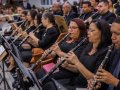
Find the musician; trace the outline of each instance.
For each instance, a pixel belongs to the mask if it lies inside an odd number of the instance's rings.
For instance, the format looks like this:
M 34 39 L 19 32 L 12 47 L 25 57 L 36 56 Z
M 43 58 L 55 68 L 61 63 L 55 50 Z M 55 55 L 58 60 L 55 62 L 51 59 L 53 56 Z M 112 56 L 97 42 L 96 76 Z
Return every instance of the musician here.
M 116 19 L 111 26 L 111 30 L 112 36 L 111 38 L 113 43 L 115 46 L 114 45 L 114 50 L 112 52 L 111 56 L 109 57 L 110 59 L 110 61 L 108 65 L 109 71 L 107 71 L 104 69 L 99 69 L 96 75 L 97 75 L 96 78 L 97 81 L 99 82 L 103 82 L 107 84 L 108 84 L 108 88 L 104 90 L 120 90 L 120 17 L 117 17 Z M 90 87 L 92 85 L 89 85 L 89 89 Z
M 41 35 L 41 38 L 34 37 L 36 36 L 32 33 L 29 34 L 32 39 L 33 39 L 31 43 L 33 46 L 38 47 L 39 47 L 45 50 L 46 49 L 50 47 L 56 40 L 59 34 L 59 30 L 57 30 L 57 26 L 55 24 L 55 19 L 52 13 L 48 12 L 44 12 L 46 13 L 43 13 L 41 20 L 42 23 L 45 28 L 45 29 Z
M 17 9 L 16 10 L 18 14 L 22 14 L 22 13 L 24 10 L 25 9 L 21 6 L 17 6 Z
M 27 1 L 29 0 L 23 0 L 23 4 L 22 2 L 24 9 L 26 9 L 30 10 L 31 8 L 31 6 L 29 2 Z
M 75 18 L 73 19 L 72 19 L 69 25 L 68 33 L 70 33 L 70 34 L 64 41 L 59 44 L 55 44 L 55 45 L 51 47 L 51 50 L 53 50 L 52 55 L 54 58 L 55 56 L 59 57 L 57 56 L 62 57 L 64 56 L 72 49 L 84 38 L 86 34 L 86 30 L 84 22 L 80 19 L 79 18 Z M 54 77 L 56 79 L 72 77 L 75 76 L 73 75 L 75 74 L 70 71 L 66 69 L 62 68 L 60 68 L 60 71 L 51 76 Z M 37 77 L 40 78 L 46 74 L 45 69 L 43 69 L 37 72 Z M 81 53 L 83 48 L 86 46 L 86 42 L 85 41 L 83 45 L 81 45 L 81 46 L 76 52 L 75 51 L 76 55 L 80 55 L 78 54 Z M 60 61 L 58 60 L 57 60 L 58 63 Z M 54 61 L 56 64 L 56 60 Z
M 118 2 L 114 5 L 115 13 L 117 16 L 120 16 L 120 0 L 118 0 Z
M 98 5 L 98 9 L 97 7 L 98 11 L 96 14 L 91 17 L 90 21 L 88 20 L 90 23 L 92 20 L 93 19 L 104 19 L 105 20 L 110 24 L 113 22 L 116 17 L 115 14 L 111 13 L 109 10 L 109 2 L 106 0 L 101 0 Z
M 38 20 L 36 21 L 42 22 L 42 23 L 45 28 L 46 29 L 41 29 L 40 27 L 40 29 L 37 34 L 36 32 L 35 34 L 32 32 L 29 33 L 29 35 L 31 39 L 29 40 L 28 41 L 29 44 L 33 46 L 31 47 L 36 47 L 40 48 L 44 50 L 50 47 L 56 40 L 59 34 L 59 31 L 55 25 L 55 20 L 53 14 L 49 12 L 45 12 L 44 14 L 43 12 L 42 18 L 41 20 L 40 18 L 40 15 L 34 19 L 40 19 L 40 20 Z M 23 60 L 25 65 L 28 67 L 32 56 L 32 52 L 30 49 L 27 55 L 25 53 L 27 52 L 22 52 Z M 35 24 L 37 22 L 34 20 Z
M 22 39 L 26 36 L 24 35 L 28 35 L 26 34 L 34 30 L 35 28 L 34 21 L 35 15 L 38 13 L 34 10 L 32 10 L 28 12 L 27 15 L 28 24 L 25 26 L 25 30 L 21 30 L 21 29 L 18 31 L 19 33 L 22 37 L 17 40 L 16 39 L 15 45 L 18 46 L 21 41 L 21 39 Z M 30 51 L 31 51 L 31 45 L 26 44 L 28 45 L 25 46 L 21 46 L 19 49 L 21 53 L 21 56 L 23 61 L 27 59 L 31 59 L 31 53 L 26 53 Z M 12 69 L 16 66 L 14 66 L 14 61 L 12 60 L 11 59 L 10 64 L 8 68 L 8 71 L 14 70 Z M 23 63 L 27 66 L 29 64 Z M 22 27 L 23 27 L 23 26 L 22 25 Z
M 61 15 L 62 16 L 63 15 L 61 6 L 60 2 L 54 2 L 52 5 L 52 13 L 55 15 Z
M 90 0 L 91 6 L 92 6 L 92 10 L 96 12 L 97 10 L 97 6 L 99 2 L 99 0 Z
M 113 13 L 114 13 L 114 9 L 112 0 L 108 0 L 109 4 L 109 11 Z
M 89 42 L 87 46 L 86 47 L 80 55 L 78 58 L 73 52 L 68 53 L 66 57 L 66 63 L 65 63 L 61 66 L 67 69 L 72 70 L 74 72 L 79 72 L 79 75 L 78 76 L 73 78 L 72 80 L 70 79 L 67 80 L 65 79 L 58 80 L 59 82 L 69 90 L 76 90 L 77 87 L 81 87 L 83 88 L 87 87 L 87 79 L 93 78 L 94 74 L 94 73 L 100 64 L 103 59 L 104 56 L 107 50 L 107 46 L 111 44 L 111 38 L 110 38 L 111 36 L 109 24 L 102 20 L 98 20 L 96 21 L 92 21 L 92 24 L 91 22 L 88 32 L 88 36 L 87 34 Z M 54 89 L 54 85 L 50 82 L 46 84 L 43 88 L 43 90 L 57 90 L 55 89 Z M 68 66 L 72 68 L 74 69 L 72 69 L 67 68 Z M 47 88 L 49 87 L 50 89 Z
M 21 6 L 17 6 L 16 9 L 17 14 L 21 15 L 20 16 L 16 16 L 16 21 L 18 21 L 16 22 L 21 21 L 22 18 L 20 17 L 22 14 L 23 11 L 24 13 L 24 8 Z M 26 16 L 27 16 L 27 15 L 26 14 Z
M 27 33 L 28 33 L 34 30 L 35 29 L 34 20 L 37 13 L 35 10 L 30 10 L 27 14 L 28 26 L 28 28 Z
M 83 12 L 80 16 L 80 19 L 86 20 L 87 19 L 93 14 L 92 9 L 91 3 L 89 1 L 85 1 L 84 3 L 83 1 L 82 8 Z
M 76 13 L 72 11 L 72 7 L 70 3 L 69 2 L 65 2 L 63 5 L 62 9 L 63 11 L 63 16 L 64 16 L 67 23 L 69 24 L 72 19 L 77 17 L 77 14 Z

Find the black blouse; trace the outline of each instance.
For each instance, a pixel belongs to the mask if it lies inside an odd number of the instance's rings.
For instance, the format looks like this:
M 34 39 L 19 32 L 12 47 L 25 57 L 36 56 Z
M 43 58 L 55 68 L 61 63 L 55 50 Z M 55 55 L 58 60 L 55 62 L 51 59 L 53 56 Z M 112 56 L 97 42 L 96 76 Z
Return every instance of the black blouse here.
M 34 25 L 32 26 L 25 31 L 28 33 L 29 33 L 35 30 L 36 27 Z
M 71 43 L 67 43 L 66 40 L 59 44 L 59 46 L 61 50 L 62 51 L 66 53 L 67 53 L 74 48 L 76 47 L 74 46 L 77 46 L 83 39 L 83 37 L 80 38 L 80 39 L 76 41 Z M 74 51 L 77 56 L 79 56 L 80 55 L 82 51 L 85 47 L 87 43 L 87 41 L 86 41 L 75 51 Z
M 102 48 L 96 52 L 92 55 L 89 55 L 88 53 L 91 49 L 92 45 L 90 44 L 89 43 L 85 49 L 84 49 L 79 58 L 80 62 L 90 71 L 94 73 L 95 73 L 102 61 L 107 51 L 107 48 Z M 87 87 L 87 81 L 81 73 L 80 72 L 79 76 L 75 77 L 74 82 L 71 82 L 74 84 L 79 86 L 80 87 Z
M 79 74 L 77 73 L 75 73 L 71 71 L 61 67 L 59 67 L 59 72 L 54 73 L 51 77 L 56 79 L 56 80 L 60 79 L 69 78 L 75 77 L 75 76 Z M 81 37 L 78 41 L 71 43 L 67 43 L 66 40 L 59 44 L 60 48 L 63 52 L 67 53 L 72 49 L 78 45 L 83 39 L 83 37 Z M 86 41 L 81 45 L 80 46 L 76 51 L 73 52 L 78 56 L 79 56 L 84 48 L 86 47 L 87 41 Z
M 39 43 L 39 47 L 45 50 L 46 49 L 48 49 L 53 43 L 54 45 L 54 43 L 57 39 L 59 35 L 59 30 L 58 30 L 54 27 L 50 27 L 52 28 L 48 28 L 47 30 L 43 29 L 45 30 L 40 30 L 39 35 L 38 34 L 39 39 L 40 39 L 38 43 Z

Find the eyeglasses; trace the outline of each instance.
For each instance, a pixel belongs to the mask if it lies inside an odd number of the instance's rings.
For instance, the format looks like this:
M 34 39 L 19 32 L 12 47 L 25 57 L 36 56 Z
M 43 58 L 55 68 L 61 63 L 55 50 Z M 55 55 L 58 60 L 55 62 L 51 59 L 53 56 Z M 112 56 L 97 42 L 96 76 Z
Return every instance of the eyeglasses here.
M 76 29 L 80 27 L 73 26 L 69 26 L 69 29 Z

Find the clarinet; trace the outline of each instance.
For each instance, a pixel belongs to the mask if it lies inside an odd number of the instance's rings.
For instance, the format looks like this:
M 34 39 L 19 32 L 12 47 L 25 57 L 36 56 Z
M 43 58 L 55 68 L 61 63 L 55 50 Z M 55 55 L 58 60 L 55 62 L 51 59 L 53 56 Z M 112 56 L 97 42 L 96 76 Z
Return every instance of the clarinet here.
M 10 39 L 13 35 L 14 37 L 14 34 L 18 31 L 20 27 L 26 23 L 26 21 L 22 21 L 22 22 L 19 26 L 10 36 Z
M 50 77 L 54 72 L 58 67 L 59 69 L 59 65 L 60 67 L 65 61 L 65 57 L 60 57 L 61 61 L 61 62 L 56 64 L 50 71 L 50 72 L 46 74 L 43 78 L 40 79 L 41 84 L 42 83 Z M 87 39 L 88 38 L 84 38 L 78 45 L 74 47 L 71 51 L 76 51 Z
M 108 50 L 103 60 L 98 68 L 98 70 L 101 69 L 105 68 L 105 67 L 108 62 L 109 57 L 111 53 L 114 46 L 113 44 L 109 46 L 108 45 Z M 96 81 L 94 77 L 93 83 L 92 90 L 96 90 L 96 88 L 95 87 L 97 82 Z
M 44 52 L 41 57 L 39 59 L 34 65 L 33 63 L 32 70 L 34 70 L 35 69 L 37 65 L 40 65 L 38 64 L 42 62 L 41 61 L 47 57 L 52 51 L 51 49 L 48 49 L 48 51 L 45 55 Z M 59 44 L 65 40 L 70 34 L 69 32 L 68 34 L 63 37 L 58 43 Z
M 20 36 L 21 38 L 22 34 L 18 34 L 18 36 L 11 42 L 13 43 L 17 40 L 19 39 Z M 32 27 L 30 26 L 28 27 L 23 31 L 27 32 L 27 30 L 28 30 Z
M 20 47 L 29 37 L 29 35 L 28 35 L 19 43 L 18 47 Z M 35 31 L 39 29 L 40 26 L 41 28 L 42 24 L 38 24 L 40 25 L 34 30 L 31 32 L 35 33 Z

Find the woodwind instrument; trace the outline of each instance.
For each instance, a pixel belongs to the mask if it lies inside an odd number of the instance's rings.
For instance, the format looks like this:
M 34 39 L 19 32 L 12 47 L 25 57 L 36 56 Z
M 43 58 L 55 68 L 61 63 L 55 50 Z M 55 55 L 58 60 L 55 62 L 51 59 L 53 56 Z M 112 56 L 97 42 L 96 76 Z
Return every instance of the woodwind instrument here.
M 95 16 L 98 12 L 99 11 L 96 12 L 90 16 L 87 20 L 83 21 L 86 23 L 89 22 L 89 19 Z
M 20 47 L 29 37 L 29 35 L 28 35 L 19 43 L 18 47 Z M 34 33 L 39 29 L 40 26 L 41 28 L 42 24 L 39 24 L 38 28 L 37 26 L 35 30 L 33 30 L 33 34 Z
M 45 54 L 43 53 L 42 55 L 35 64 L 34 63 L 32 67 L 31 67 L 33 71 L 36 67 L 36 66 L 40 64 L 42 60 L 46 58 L 52 51 L 51 49 L 46 49 L 49 51 Z M 68 34 L 63 37 L 59 42 L 56 42 L 59 44 L 63 42 L 70 34 L 69 32 Z
M 50 72 L 46 74 L 43 78 L 40 79 L 40 81 L 42 84 L 45 80 L 46 81 L 47 78 L 51 76 L 49 75 L 52 75 L 57 68 L 62 65 L 65 61 L 65 57 L 60 57 L 61 61 L 62 62 L 57 63 L 50 71 Z M 80 43 L 71 50 L 72 52 L 77 50 L 87 39 L 88 38 L 84 38 L 81 42 L 78 42 Z
M 24 25 L 26 21 L 19 21 L 22 22 L 18 27 L 15 31 L 14 29 L 14 32 L 9 36 L 11 37 L 20 29 L 22 25 Z M 20 22 L 15 22 L 18 23 Z M 12 23 L 11 22 L 11 24 L 12 24 Z
M 100 68 L 101 69 L 105 68 L 105 67 L 108 62 L 109 57 L 111 53 L 114 46 L 113 44 L 109 46 L 108 45 L 108 50 L 103 60 L 98 68 L 97 72 Z M 95 78 L 94 77 L 92 88 L 91 86 L 91 90 L 96 90 L 96 83 L 97 83 Z
M 14 43 L 17 39 L 18 41 L 18 38 L 22 36 L 22 34 L 18 34 L 17 37 L 11 42 Z M 26 30 L 24 30 L 25 32 L 29 29 L 30 29 L 30 25 L 29 27 L 28 26 Z
M 0 16 L 0 18 L 3 18 L 11 16 L 11 17 L 16 16 L 20 16 L 20 14 L 14 14 L 10 15 L 4 15 Z

